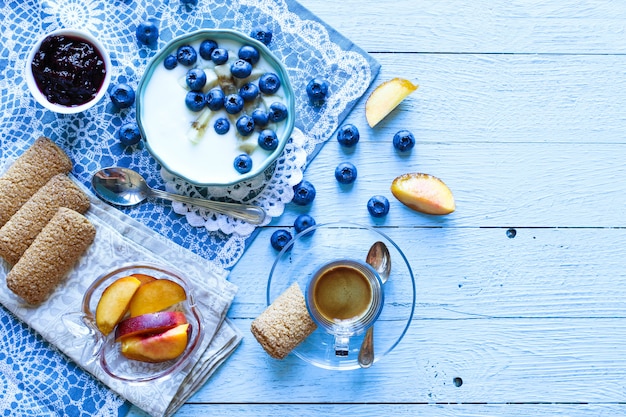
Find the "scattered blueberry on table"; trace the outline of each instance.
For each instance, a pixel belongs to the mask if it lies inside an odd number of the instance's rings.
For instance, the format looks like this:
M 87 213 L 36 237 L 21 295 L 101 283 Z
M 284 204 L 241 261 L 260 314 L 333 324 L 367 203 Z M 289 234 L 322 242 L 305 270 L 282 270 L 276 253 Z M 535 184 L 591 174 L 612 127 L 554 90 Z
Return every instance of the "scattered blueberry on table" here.
M 405 130 L 400 130 L 394 135 L 393 140 L 393 144 L 394 148 L 401 152 L 405 152 L 411 150 L 415 145 L 415 140 L 414 136 L 411 131 Z
M 159 32 L 158 26 L 153 22 L 147 21 L 139 24 L 136 29 L 136 37 L 138 41 L 142 44 L 147 45 L 155 45 L 158 40 Z
M 345 147 L 351 147 L 355 146 L 358 142 L 360 138 L 360 133 L 358 129 L 355 125 L 351 124 L 345 124 L 339 128 L 337 135 L 337 139 L 340 144 Z
M 310 103 L 314 106 L 319 106 L 323 105 L 326 99 L 328 91 L 328 83 L 324 80 L 318 78 L 314 78 L 307 84 L 306 91 Z
M 316 225 L 316 222 L 313 217 L 308 214 L 301 214 L 295 219 L 294 224 L 294 228 L 296 233 L 300 233 Z M 315 231 L 311 231 L 312 234 Z
M 375 195 L 370 198 L 367 204 L 367 208 L 371 216 L 378 218 L 386 216 L 388 213 L 390 208 L 388 199 L 384 196 L 380 195 Z
M 292 202 L 297 205 L 305 206 L 311 203 L 315 199 L 316 193 L 315 186 L 314 188 L 313 184 L 306 180 L 302 180 L 301 182 L 293 187 L 294 192 L 294 196 Z
M 254 39 L 255 39 L 268 46 L 271 42 L 273 35 L 272 31 L 266 28 L 257 27 L 251 31 L 250 36 Z
M 122 109 L 127 108 L 133 105 L 135 100 L 135 93 L 134 89 L 125 83 L 118 83 L 111 88 L 109 92 L 111 101 L 117 108 Z
M 342 184 L 351 184 L 356 180 L 357 176 L 357 168 L 352 163 L 348 162 L 343 162 L 338 164 L 335 170 L 335 177 L 338 182 Z
M 118 132 L 118 138 L 121 144 L 125 146 L 131 146 L 136 144 L 140 141 L 141 137 L 140 131 L 138 126 L 136 122 L 127 122 L 121 126 Z
M 292 240 L 292 236 L 290 232 L 284 229 L 278 229 L 271 235 L 270 240 L 271 245 L 275 250 L 280 251 Z

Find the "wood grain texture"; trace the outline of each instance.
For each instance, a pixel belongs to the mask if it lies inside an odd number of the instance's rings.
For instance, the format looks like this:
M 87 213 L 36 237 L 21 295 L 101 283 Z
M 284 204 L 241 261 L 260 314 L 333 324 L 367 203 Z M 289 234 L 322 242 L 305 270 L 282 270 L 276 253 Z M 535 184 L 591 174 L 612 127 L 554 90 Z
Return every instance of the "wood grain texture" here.
M 392 6 L 387 3 L 342 1 L 330 4 L 322 0 L 306 0 L 300 2 L 353 41 L 372 52 L 415 52 L 426 53 L 441 52 L 464 53 L 542 53 L 599 54 L 618 54 L 626 52 L 626 3 L 616 0 L 577 0 L 564 2 L 559 0 L 472 1 L 402 0 L 394 1 Z
M 228 315 L 245 336 L 242 345 L 177 415 L 312 416 L 322 415 L 477 416 L 623 416 L 626 412 L 626 354 L 622 347 L 626 342 L 626 188 L 626 2 L 606 0 L 546 1 L 515 1 L 401 0 L 388 4 L 350 0 L 331 4 L 321 0 L 301 0 L 302 4 L 370 53 L 383 65 L 376 84 L 400 75 L 415 81 L 421 86 L 373 130 L 366 125 L 363 98 L 345 122 L 358 125 L 362 138 L 354 149 L 344 149 L 332 138 L 308 166 L 305 176 L 317 189 L 317 198 L 310 207 L 287 206 L 284 214 L 262 230 L 230 274 L 230 280 L 240 288 Z M 311 367 L 292 355 L 279 362 L 265 354 L 249 332 L 250 322 L 264 310 L 267 277 L 276 254 L 269 244 L 270 234 L 278 228 L 291 228 L 297 215 L 310 213 L 319 224 L 346 219 L 380 228 L 403 248 L 416 276 L 418 296 L 414 319 L 404 339 L 392 353 L 366 371 L 334 372 Z M 428 216 L 409 210 L 392 197 L 388 187 L 395 176 L 416 170 L 442 178 L 455 194 L 457 211 L 447 216 Z M 392 147 L 393 133 L 401 129 L 413 130 L 418 144 L 409 154 L 399 154 Z M 387 195 L 392 206 L 388 216 L 376 220 L 367 213 L 366 202 L 373 194 Z M 339 185 L 332 174 L 340 161 L 352 161 L 358 168 L 357 182 L 350 186 Z

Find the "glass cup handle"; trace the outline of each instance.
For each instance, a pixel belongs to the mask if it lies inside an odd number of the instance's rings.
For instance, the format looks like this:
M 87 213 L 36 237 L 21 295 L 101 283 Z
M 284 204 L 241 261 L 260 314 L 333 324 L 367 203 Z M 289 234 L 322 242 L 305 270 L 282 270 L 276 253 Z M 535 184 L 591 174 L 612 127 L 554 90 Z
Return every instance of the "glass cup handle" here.
M 341 335 L 336 335 L 334 345 L 335 355 L 339 357 L 344 357 L 348 356 L 349 350 L 349 337 Z

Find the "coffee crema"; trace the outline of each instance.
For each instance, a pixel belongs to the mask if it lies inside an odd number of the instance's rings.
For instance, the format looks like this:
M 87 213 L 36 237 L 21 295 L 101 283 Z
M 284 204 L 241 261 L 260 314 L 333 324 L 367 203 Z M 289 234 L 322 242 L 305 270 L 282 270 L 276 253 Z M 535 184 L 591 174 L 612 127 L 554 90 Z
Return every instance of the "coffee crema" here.
M 323 272 L 317 280 L 313 289 L 313 301 L 316 308 L 327 320 L 336 322 L 357 319 L 366 313 L 370 306 L 373 297 L 372 288 L 368 279 L 362 272 L 353 267 L 345 265 L 337 265 Z

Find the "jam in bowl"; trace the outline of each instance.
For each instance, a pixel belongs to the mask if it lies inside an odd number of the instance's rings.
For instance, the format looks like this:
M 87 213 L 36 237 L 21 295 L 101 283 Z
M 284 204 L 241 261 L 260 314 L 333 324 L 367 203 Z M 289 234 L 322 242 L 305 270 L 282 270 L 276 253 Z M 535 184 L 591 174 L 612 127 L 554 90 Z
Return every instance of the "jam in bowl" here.
M 111 76 L 111 63 L 108 53 L 99 41 L 93 36 L 87 32 L 71 29 L 59 29 L 48 34 L 38 41 L 32 49 L 27 60 L 25 71 L 27 84 L 34 98 L 44 107 L 55 112 L 67 114 L 81 112 L 91 107 L 103 97 L 109 85 Z

